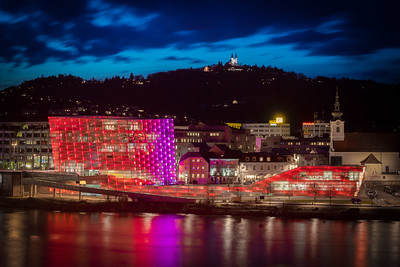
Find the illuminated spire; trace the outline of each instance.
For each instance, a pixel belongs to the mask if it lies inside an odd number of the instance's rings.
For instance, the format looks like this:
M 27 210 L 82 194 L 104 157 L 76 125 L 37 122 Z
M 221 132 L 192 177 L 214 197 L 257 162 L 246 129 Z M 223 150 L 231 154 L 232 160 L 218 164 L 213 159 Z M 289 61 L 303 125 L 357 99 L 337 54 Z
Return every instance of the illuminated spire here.
M 344 114 L 340 111 L 340 105 L 339 100 L 338 89 L 336 86 L 336 94 L 334 106 L 334 112 L 332 112 L 333 120 L 341 120 L 341 116 Z

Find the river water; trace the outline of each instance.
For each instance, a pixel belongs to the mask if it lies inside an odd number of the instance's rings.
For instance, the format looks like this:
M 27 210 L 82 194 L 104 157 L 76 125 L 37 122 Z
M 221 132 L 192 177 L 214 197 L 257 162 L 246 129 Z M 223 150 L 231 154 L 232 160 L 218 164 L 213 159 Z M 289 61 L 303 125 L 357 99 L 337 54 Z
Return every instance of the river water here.
M 283 219 L 271 217 L 264 218 L 224 216 L 204 216 L 180 214 L 124 213 L 82 213 L 50 212 L 38 210 L 20 210 L 0 208 L 0 266 L 204 266 L 208 267 L 219 266 L 394 266 L 400 266 L 400 222 L 380 221 L 341 221 L 313 219 Z

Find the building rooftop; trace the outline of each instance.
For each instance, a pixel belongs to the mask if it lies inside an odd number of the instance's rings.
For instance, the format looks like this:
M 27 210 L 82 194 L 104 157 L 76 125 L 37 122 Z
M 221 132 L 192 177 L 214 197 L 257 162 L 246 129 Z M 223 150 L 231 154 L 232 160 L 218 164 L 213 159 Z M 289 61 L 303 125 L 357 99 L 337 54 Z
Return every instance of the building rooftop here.
M 371 164 L 383 164 L 371 153 L 369 156 L 360 162 L 362 164 L 360 165 Z
M 363 133 L 356 132 L 352 133 L 345 133 L 344 141 L 334 141 L 333 146 L 335 152 L 400 152 L 400 135 L 395 133 Z

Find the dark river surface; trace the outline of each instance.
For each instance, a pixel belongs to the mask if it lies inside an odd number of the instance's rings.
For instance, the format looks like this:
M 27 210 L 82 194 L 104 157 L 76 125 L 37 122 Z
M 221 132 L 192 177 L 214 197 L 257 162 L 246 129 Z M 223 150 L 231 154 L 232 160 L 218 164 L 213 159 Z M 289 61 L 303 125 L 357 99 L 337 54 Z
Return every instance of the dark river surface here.
M 50 212 L 39 210 L 20 210 L 0 208 L 0 266 L 204 266 L 208 267 L 219 266 L 394 266 L 400 267 L 400 222 L 382 221 L 341 221 L 313 219 L 285 219 L 270 217 L 261 218 L 249 217 L 243 218 L 231 216 L 206 216 L 179 214 L 127 213 L 84 213 Z

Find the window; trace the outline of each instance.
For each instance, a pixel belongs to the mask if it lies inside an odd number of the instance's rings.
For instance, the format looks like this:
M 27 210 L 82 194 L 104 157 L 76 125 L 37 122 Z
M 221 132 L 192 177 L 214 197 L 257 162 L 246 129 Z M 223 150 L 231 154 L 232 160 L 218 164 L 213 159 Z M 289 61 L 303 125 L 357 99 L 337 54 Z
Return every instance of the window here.
M 340 127 L 336 127 L 336 131 L 337 133 L 340 132 Z

